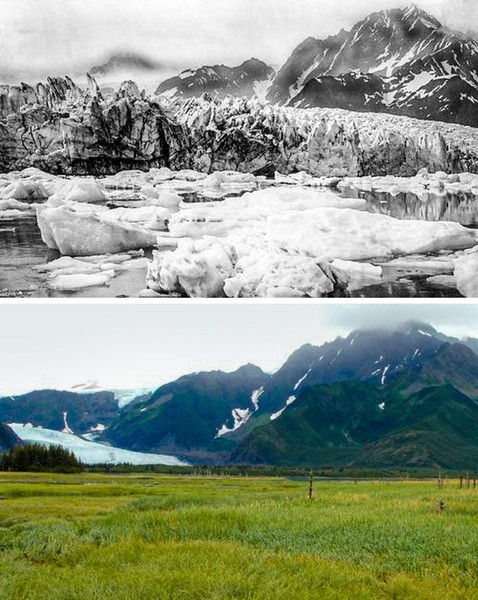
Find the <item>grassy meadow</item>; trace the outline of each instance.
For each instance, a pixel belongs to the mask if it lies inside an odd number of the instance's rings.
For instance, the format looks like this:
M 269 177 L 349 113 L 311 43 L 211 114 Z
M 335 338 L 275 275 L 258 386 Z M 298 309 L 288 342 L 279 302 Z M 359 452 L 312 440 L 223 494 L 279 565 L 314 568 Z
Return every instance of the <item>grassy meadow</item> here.
M 135 600 L 244 598 L 249 599 L 413 599 L 478 598 L 478 489 L 458 489 L 458 481 L 449 481 L 441 491 L 435 481 L 371 482 L 316 481 L 314 501 L 307 501 L 308 482 L 278 478 L 233 478 L 124 474 L 93 474 L 71 475 L 0 473 L 0 599 L 5 600 Z M 446 511 L 438 511 L 437 504 L 444 499 Z

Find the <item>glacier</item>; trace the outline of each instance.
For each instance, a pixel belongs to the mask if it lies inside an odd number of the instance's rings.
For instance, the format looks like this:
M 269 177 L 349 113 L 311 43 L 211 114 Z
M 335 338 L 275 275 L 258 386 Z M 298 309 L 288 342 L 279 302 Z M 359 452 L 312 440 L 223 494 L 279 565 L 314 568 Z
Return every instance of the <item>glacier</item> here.
M 121 464 L 125 463 L 139 465 L 158 464 L 176 466 L 184 466 L 189 464 L 173 456 L 158 454 L 151 454 L 131 451 L 109 446 L 85 439 L 70 433 L 65 430 L 61 432 L 32 426 L 28 424 L 13 423 L 9 425 L 18 436 L 26 443 L 38 443 L 44 445 L 60 445 L 74 453 L 79 460 L 86 464 Z

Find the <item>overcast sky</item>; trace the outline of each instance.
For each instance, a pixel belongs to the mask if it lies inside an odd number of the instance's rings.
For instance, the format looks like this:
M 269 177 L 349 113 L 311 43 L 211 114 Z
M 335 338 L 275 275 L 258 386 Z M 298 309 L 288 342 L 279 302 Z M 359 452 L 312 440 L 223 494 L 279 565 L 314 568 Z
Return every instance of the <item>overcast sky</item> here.
M 360 19 L 373 11 L 410 5 L 407 0 L 45 0 L 0 0 L 0 70 L 7 68 L 33 69 L 45 73 L 72 73 L 72 69 L 91 67 L 102 57 L 114 50 L 123 49 L 139 51 L 171 68 L 171 63 L 180 68 L 222 62 L 233 65 L 254 56 L 274 65 L 282 64 L 295 46 L 308 36 L 321 38 L 338 32 L 342 27 L 349 29 Z M 419 0 L 417 4 L 441 20 L 444 25 L 463 30 L 478 30 L 478 2 L 474 0 Z
M 2 304 L 0 308 L 0 394 L 10 394 L 44 388 L 66 389 L 88 380 L 97 380 L 106 387 L 137 387 L 162 384 L 188 372 L 219 369 L 231 371 L 250 361 L 268 371 L 276 370 L 290 353 L 305 343 L 319 344 L 360 327 L 397 324 L 409 319 L 425 320 L 446 334 L 462 337 L 466 335 L 478 337 L 478 305 L 464 304 L 352 304 L 197 304 L 189 301 L 180 303 L 132 304 Z

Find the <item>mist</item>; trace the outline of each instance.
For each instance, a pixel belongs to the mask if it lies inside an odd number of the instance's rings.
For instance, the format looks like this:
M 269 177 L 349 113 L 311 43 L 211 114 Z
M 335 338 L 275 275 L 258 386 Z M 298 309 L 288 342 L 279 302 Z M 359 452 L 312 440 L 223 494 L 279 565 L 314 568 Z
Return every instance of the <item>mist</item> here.
M 336 33 L 342 28 L 348 29 L 371 12 L 410 5 L 409 0 L 336 0 L 332 3 L 325 0 L 297 0 L 293 3 L 287 0 L 193 0 L 90 0 L 0 0 L 2 50 L 0 64 L 0 77 L 42 78 L 46 75 L 82 74 L 115 52 L 125 50 L 138 52 L 161 64 L 166 73 L 207 64 L 225 63 L 234 66 L 254 56 L 276 67 L 282 65 L 296 45 L 309 36 L 320 38 Z M 473 0 L 420 0 L 418 5 L 432 14 L 448 27 L 465 31 L 478 30 L 478 7 Z

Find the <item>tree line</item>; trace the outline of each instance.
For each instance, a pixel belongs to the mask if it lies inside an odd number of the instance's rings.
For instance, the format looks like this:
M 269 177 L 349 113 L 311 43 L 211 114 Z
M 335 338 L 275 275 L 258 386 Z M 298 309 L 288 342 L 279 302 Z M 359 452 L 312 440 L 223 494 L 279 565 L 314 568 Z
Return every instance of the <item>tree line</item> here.
M 45 446 L 38 444 L 27 444 L 19 446 L 15 446 L 1 456 L 0 461 L 0 471 L 37 472 L 51 471 L 54 472 L 78 472 L 83 471 L 83 467 L 81 463 L 72 452 L 59 445 Z

